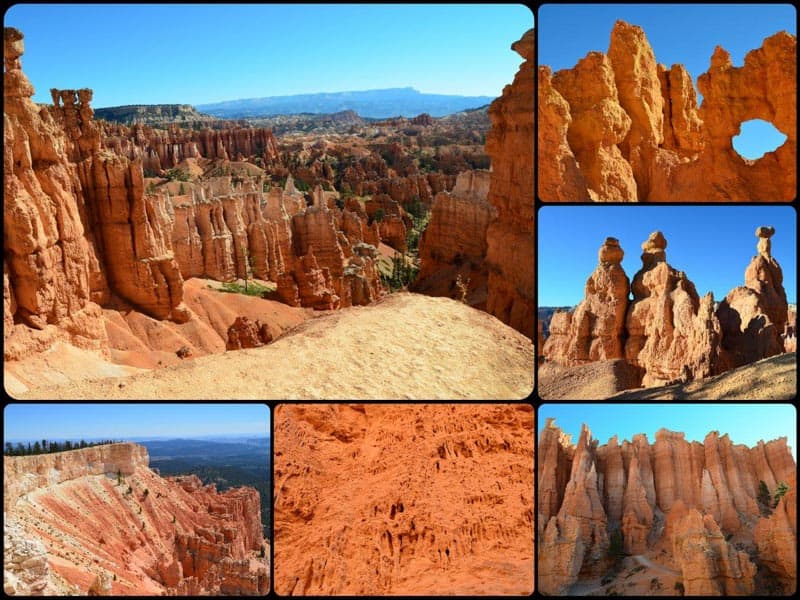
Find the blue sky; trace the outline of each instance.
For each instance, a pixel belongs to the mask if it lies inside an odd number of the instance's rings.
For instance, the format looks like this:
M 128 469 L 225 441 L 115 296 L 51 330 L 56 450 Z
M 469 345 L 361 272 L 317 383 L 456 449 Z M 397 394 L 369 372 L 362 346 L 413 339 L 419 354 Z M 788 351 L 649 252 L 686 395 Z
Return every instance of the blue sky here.
M 682 270 L 695 285 L 699 296 L 713 290 L 715 301 L 721 301 L 733 287 L 744 285 L 744 270 L 757 252 L 755 230 L 759 225 L 775 226 L 776 232 L 772 239 L 772 254 L 781 265 L 788 302 L 796 303 L 796 213 L 792 207 L 772 206 L 604 206 L 546 206 L 538 211 L 537 244 L 538 278 L 538 302 L 540 306 L 573 306 L 583 298 L 585 281 L 597 266 L 597 253 L 606 237 L 616 237 L 625 253 L 622 265 L 630 280 L 641 267 L 641 245 L 653 231 L 661 230 L 668 243 L 666 250 L 667 262 L 676 269 Z
M 713 403 L 691 404 L 670 403 L 666 404 L 603 404 L 574 403 L 544 404 L 538 409 L 537 418 L 540 434 L 544 427 L 546 418 L 555 416 L 555 422 L 564 432 L 572 434 L 573 444 L 578 440 L 582 423 L 586 424 L 600 444 L 605 444 L 614 434 L 618 435 L 620 444 L 623 439 L 631 440 L 634 434 L 645 433 L 651 444 L 655 441 L 655 432 L 663 427 L 673 431 L 685 432 L 687 441 L 703 441 L 707 433 L 716 430 L 723 434 L 728 433 L 733 442 L 751 447 L 761 440 L 767 441 L 785 436 L 794 456 L 796 456 L 796 414 L 793 405 L 761 403 L 753 404 Z
M 170 103 L 200 104 L 234 99 L 306 93 L 346 91 L 410 86 L 427 93 L 499 96 L 504 86 L 512 81 L 522 59 L 509 46 L 533 26 L 533 13 L 523 5 L 175 5 L 15 5 L 5 14 L 4 25 L 19 28 L 25 36 L 23 68 L 36 90 L 36 102 L 51 102 L 49 88 L 93 88 L 93 107 L 133 104 Z
M 761 47 L 764 38 L 782 30 L 796 35 L 796 21 L 795 8 L 790 4 L 726 4 L 722 5 L 696 4 L 629 4 L 580 4 L 562 5 L 550 4 L 539 8 L 538 54 L 539 64 L 548 65 L 555 71 L 572 67 L 590 51 L 607 52 L 611 31 L 616 20 L 620 19 L 642 27 L 653 49 L 657 61 L 668 66 L 677 63 L 683 64 L 691 75 L 696 87 L 697 77 L 708 70 L 715 46 L 720 45 L 729 52 L 734 66 L 742 66 L 746 52 Z M 758 158 L 767 150 L 772 150 L 785 140 L 780 133 L 759 124 L 750 138 L 735 139 L 734 146 L 739 153 L 747 158 Z
M 69 438 L 74 439 L 128 439 L 134 437 L 184 437 L 211 435 L 269 433 L 270 417 L 268 406 L 260 404 L 207 404 L 203 403 L 187 404 L 129 404 L 25 403 L 7 405 L 4 411 L 4 440 Z

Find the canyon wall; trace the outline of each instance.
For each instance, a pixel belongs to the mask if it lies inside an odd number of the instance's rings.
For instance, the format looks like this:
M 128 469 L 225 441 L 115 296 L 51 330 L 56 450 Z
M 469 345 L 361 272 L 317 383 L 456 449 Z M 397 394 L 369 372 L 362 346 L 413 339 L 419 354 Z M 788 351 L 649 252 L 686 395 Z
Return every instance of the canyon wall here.
M 682 64 L 667 67 L 658 63 L 642 28 L 618 20 L 612 30 L 607 54 L 592 51 L 572 68 L 552 73 L 547 66 L 539 66 L 538 119 L 538 194 L 544 201 L 790 201 L 796 197 L 796 36 L 781 31 L 765 39 L 761 47 L 746 53 L 743 67 L 733 67 L 729 53 L 717 45 L 711 58 L 709 70 L 698 77 L 697 86 L 704 99 L 699 107 L 692 79 Z M 780 147 L 755 160 L 744 159 L 733 149 L 732 138 L 740 133 L 741 123 L 760 118 L 772 124 L 788 138 Z
M 411 290 L 430 295 L 460 298 L 456 280 L 459 275 L 467 287 L 467 303 L 482 309 L 486 301 L 487 270 L 485 264 L 487 245 L 486 233 L 489 223 L 497 217 L 497 211 L 487 200 L 491 174 L 487 171 L 466 171 L 458 175 L 455 186 L 451 192 L 439 192 L 434 199 L 429 222 L 419 241 L 420 270 Z
M 221 493 L 212 485 L 204 487 L 196 475 L 163 479 L 148 468 L 147 449 L 129 442 L 51 454 L 4 458 L 4 509 L 9 535 L 5 543 L 12 551 L 4 554 L 5 582 L 15 594 L 37 587 L 52 594 L 177 595 L 216 594 L 239 595 L 264 595 L 269 589 L 268 548 L 262 534 L 259 493 L 250 487 L 234 488 Z
M 682 574 L 687 595 L 745 595 L 753 593 L 756 569 L 763 569 L 783 586 L 784 593 L 793 593 L 796 583 L 796 570 L 791 570 L 796 550 L 796 523 L 792 507 L 795 500 L 796 466 L 784 437 L 749 448 L 732 442 L 728 436 L 712 430 L 701 443 L 686 441 L 684 434 L 660 429 L 652 445 L 642 433 L 620 443 L 615 436 L 601 447 L 584 424 L 577 446 L 549 418 L 538 442 L 539 464 L 537 487 L 539 498 L 539 587 L 544 593 L 565 594 L 580 576 L 602 575 L 611 565 L 611 540 L 616 537 L 624 553 L 635 554 L 663 551 L 658 557 Z M 772 511 L 758 500 L 761 481 L 772 496 L 782 481 L 790 488 Z M 733 536 L 755 551 L 748 556 L 728 541 Z
M 280 405 L 275 413 L 275 591 L 281 595 L 369 594 L 436 595 L 530 594 L 533 588 L 533 410 L 527 405 Z
M 92 121 L 91 90 L 52 90 L 55 105 L 40 107 L 30 100 L 34 90 L 21 70 L 22 34 L 13 28 L 4 29 L 4 149 L 4 333 L 6 358 L 16 358 L 45 347 L 61 337 L 80 347 L 103 348 L 107 344 L 98 306 L 118 298 L 154 317 L 182 322 L 190 318 L 182 301 L 182 279 L 165 232 L 166 208 L 142 194 L 141 165 L 101 150 L 99 132 Z
M 616 238 L 607 238 L 599 252 L 599 266 L 586 282 L 583 299 L 572 312 L 554 312 L 549 325 L 550 335 L 544 343 L 543 352 L 546 359 L 565 366 L 574 366 L 597 360 L 623 359 L 638 371 L 642 386 L 649 387 L 702 379 L 785 351 L 784 333 L 789 313 L 781 267 L 771 254 L 770 239 L 775 232 L 774 227 L 759 227 L 756 231 L 758 254 L 745 269 L 745 286 L 733 289 L 716 308 L 712 293 L 700 297 L 685 273 L 674 268 L 666 262 L 667 241 L 661 232 L 653 232 L 642 245 L 642 266 L 630 284 L 620 264 L 623 253 Z
M 532 28 L 511 46 L 524 60 L 512 83 L 504 88 L 502 95 L 491 104 L 489 111 L 492 127 L 486 139 L 486 150 L 492 160 L 492 171 L 487 201 L 497 209 L 497 218 L 488 225 L 486 263 L 488 270 L 487 312 L 534 340 L 534 299 L 533 269 L 534 257 L 533 220 L 534 203 L 533 160 L 534 34 Z

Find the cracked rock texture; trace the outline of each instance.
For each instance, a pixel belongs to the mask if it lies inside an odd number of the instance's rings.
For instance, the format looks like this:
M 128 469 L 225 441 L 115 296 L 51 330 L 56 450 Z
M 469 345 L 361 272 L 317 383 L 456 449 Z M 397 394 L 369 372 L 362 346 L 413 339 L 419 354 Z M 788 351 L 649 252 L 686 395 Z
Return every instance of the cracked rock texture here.
M 334 405 L 280 405 L 275 413 L 275 591 L 281 595 L 375 594 L 428 595 L 529 594 L 533 588 L 533 411 L 527 405 Z

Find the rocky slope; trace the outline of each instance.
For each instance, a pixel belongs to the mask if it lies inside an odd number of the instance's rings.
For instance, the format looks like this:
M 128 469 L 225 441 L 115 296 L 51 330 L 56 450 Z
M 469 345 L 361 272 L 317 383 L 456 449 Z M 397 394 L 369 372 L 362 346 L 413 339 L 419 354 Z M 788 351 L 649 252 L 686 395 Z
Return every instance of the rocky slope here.
M 620 443 L 615 436 L 600 447 L 585 424 L 576 445 L 549 418 L 539 437 L 538 515 L 539 547 L 538 586 L 543 593 L 567 594 L 576 582 L 614 574 L 614 557 L 623 554 L 642 556 L 644 562 L 676 573 L 687 595 L 747 595 L 768 591 L 763 587 L 765 578 L 771 578 L 786 595 L 794 592 L 796 585 L 796 466 L 784 437 L 751 448 L 733 443 L 728 436 L 712 430 L 701 443 L 684 440 L 684 434 L 661 429 L 652 445 L 642 433 Z M 758 500 L 761 481 L 773 495 L 781 481 L 790 487 L 774 508 Z
M 148 468 L 149 460 L 145 449 L 129 442 L 51 454 L 21 457 L 4 457 L 4 511 L 5 529 L 4 578 L 7 593 L 23 594 L 37 591 L 49 594 L 180 595 L 264 595 L 269 589 L 268 560 L 260 555 L 269 551 L 262 532 L 258 492 L 251 488 L 235 488 L 219 494 L 213 485 L 204 487 L 196 476 L 163 479 Z
M 770 238 L 776 231 L 771 227 L 760 227 L 756 230 L 758 254 L 745 270 L 745 286 L 733 289 L 716 308 L 711 292 L 701 298 L 685 273 L 674 268 L 666 262 L 667 241 L 661 232 L 653 232 L 642 245 L 642 266 L 630 284 L 620 264 L 623 254 L 615 238 L 607 238 L 599 252 L 599 266 L 586 282 L 584 300 L 571 312 L 555 312 L 550 322 L 550 335 L 545 342 L 543 351 L 546 360 L 569 367 L 593 361 L 623 359 L 640 374 L 641 386 L 650 387 L 702 379 L 785 351 L 786 345 L 781 333 L 786 329 L 788 310 L 781 267 L 770 252 Z M 629 301 L 629 288 L 634 300 Z
M 372 594 L 431 595 L 529 594 L 533 588 L 533 411 L 528 405 L 439 405 L 280 405 L 275 413 L 275 591 L 282 595 Z
M 618 20 L 613 28 L 607 53 L 591 52 L 573 67 L 553 74 L 547 66 L 538 67 L 539 196 L 545 201 L 790 201 L 796 196 L 796 36 L 781 31 L 765 39 L 761 47 L 747 53 L 742 67 L 733 67 L 728 52 L 717 46 L 711 58 L 709 70 L 698 78 L 697 86 L 704 99 L 699 107 L 691 78 L 683 65 L 675 64 L 669 68 L 658 63 L 642 28 Z M 756 160 L 745 160 L 734 151 L 731 139 L 740 132 L 741 123 L 753 119 L 767 120 L 788 137 L 782 146 Z

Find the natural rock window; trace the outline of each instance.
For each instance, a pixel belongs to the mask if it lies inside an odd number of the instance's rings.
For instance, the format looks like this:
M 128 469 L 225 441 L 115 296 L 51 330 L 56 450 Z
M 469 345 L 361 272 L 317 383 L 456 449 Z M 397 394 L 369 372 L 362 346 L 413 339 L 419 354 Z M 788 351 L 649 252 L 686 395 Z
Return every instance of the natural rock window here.
M 741 157 L 751 160 L 760 159 L 765 153 L 774 151 L 786 141 L 787 137 L 770 123 L 760 119 L 754 119 L 741 123 L 740 134 L 732 138 L 732 143 L 735 150 Z

